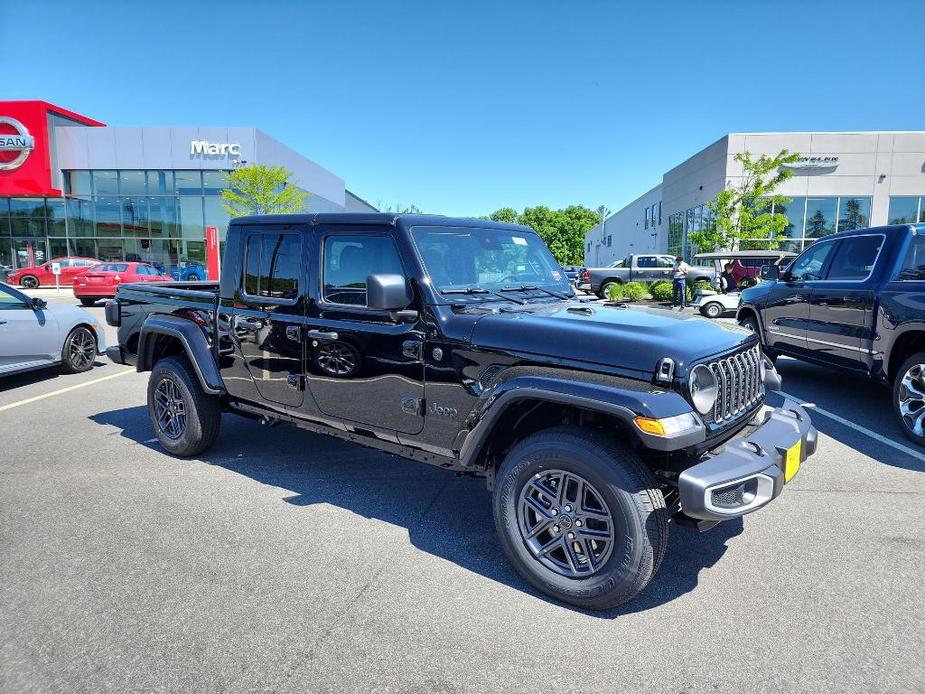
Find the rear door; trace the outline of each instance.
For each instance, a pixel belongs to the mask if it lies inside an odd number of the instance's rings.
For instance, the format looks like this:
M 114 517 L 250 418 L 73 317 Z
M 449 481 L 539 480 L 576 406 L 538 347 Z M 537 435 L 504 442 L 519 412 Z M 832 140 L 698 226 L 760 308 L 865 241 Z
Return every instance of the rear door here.
M 662 277 L 658 262 L 658 257 L 653 255 L 642 255 L 634 257 L 635 269 L 630 279 L 633 281 L 651 281 Z
M 874 288 L 872 274 L 886 237 L 882 233 L 849 237 L 841 240 L 834 252 L 824 279 L 813 282 L 807 333 L 807 349 L 815 353 L 816 357 L 838 366 L 851 369 L 866 370 L 870 360 L 869 346 L 872 335 Z
M 312 396 L 320 411 L 326 415 L 376 429 L 412 434 L 420 432 L 424 424 L 424 364 L 423 359 L 424 333 L 421 324 L 394 321 L 387 312 L 369 309 L 366 305 L 366 279 L 371 274 L 407 274 L 392 235 L 375 227 L 352 228 L 340 226 L 319 229 L 321 251 L 320 276 L 312 285 L 313 298 L 307 321 L 307 377 Z
M 762 316 L 768 344 L 773 348 L 788 352 L 803 354 L 807 353 L 807 325 L 809 321 L 810 301 L 815 283 L 825 275 L 836 241 L 821 241 L 807 248 L 794 262 L 789 270 L 769 290 Z
M 304 383 L 302 372 L 303 348 L 303 325 L 305 313 L 303 267 L 303 237 L 301 229 L 293 225 L 256 225 L 243 227 L 243 269 L 230 314 L 229 331 L 234 350 L 253 382 L 259 397 L 269 402 L 291 407 L 300 407 L 303 401 Z

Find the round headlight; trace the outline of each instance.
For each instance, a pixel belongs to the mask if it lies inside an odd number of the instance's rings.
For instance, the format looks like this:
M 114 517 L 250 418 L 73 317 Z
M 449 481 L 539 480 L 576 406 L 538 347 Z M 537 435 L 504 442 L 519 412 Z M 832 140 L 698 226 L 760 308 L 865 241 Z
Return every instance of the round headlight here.
M 689 388 L 692 400 L 695 407 L 700 414 L 706 414 L 712 410 L 716 401 L 717 395 L 717 387 L 716 380 L 711 370 L 706 366 L 701 364 L 695 367 L 691 372 L 689 379 Z

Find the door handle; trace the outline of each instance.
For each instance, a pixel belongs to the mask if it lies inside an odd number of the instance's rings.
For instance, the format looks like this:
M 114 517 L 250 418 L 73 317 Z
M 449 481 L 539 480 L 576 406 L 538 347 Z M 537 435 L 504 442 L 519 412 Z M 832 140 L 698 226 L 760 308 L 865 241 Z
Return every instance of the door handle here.
M 263 326 L 263 322 L 245 318 L 238 318 L 235 322 L 236 327 L 239 327 L 251 330 L 260 330 Z
M 286 327 L 286 337 L 291 340 L 297 341 L 300 339 L 300 335 L 301 331 L 300 326 L 294 325 L 290 325 Z
M 312 339 L 319 340 L 332 340 L 330 341 L 338 340 L 338 333 L 333 331 L 313 330 L 307 330 L 307 336 Z

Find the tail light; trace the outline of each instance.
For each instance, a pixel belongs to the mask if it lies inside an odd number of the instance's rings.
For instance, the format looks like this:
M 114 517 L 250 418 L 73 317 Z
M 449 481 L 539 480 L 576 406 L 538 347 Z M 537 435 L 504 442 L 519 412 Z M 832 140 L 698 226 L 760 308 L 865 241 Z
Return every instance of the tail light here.
M 117 283 L 121 281 L 121 279 L 120 275 L 116 274 L 113 279 L 113 281 Z
M 188 309 L 181 311 L 179 315 L 181 315 L 191 320 L 204 329 L 208 329 L 208 324 L 196 310 Z
M 590 273 L 591 272 L 587 269 L 583 271 L 582 276 L 582 281 L 585 282 L 590 282 L 591 277 Z

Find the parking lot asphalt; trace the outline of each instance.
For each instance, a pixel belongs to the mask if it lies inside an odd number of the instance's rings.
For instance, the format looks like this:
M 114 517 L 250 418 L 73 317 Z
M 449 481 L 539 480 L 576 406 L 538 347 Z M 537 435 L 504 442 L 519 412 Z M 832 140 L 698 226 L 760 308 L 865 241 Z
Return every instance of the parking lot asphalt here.
M 72 377 L 40 372 L 0 380 L 0 692 L 449 692 L 624 691 L 673 692 L 925 692 L 925 631 L 920 624 L 925 604 L 925 455 L 908 455 L 830 417 L 813 415 L 821 434 L 818 452 L 769 508 L 703 534 L 673 525 L 668 553 L 656 580 L 636 600 L 615 611 L 588 614 L 553 602 L 529 588 L 505 560 L 495 538 L 485 483 L 284 426 L 269 429 L 226 414 L 217 446 L 197 460 L 178 460 L 165 455 L 154 441 L 145 410 L 146 375 L 101 359 L 94 371 Z M 785 392 L 899 443 L 886 389 L 859 379 L 782 358 Z

